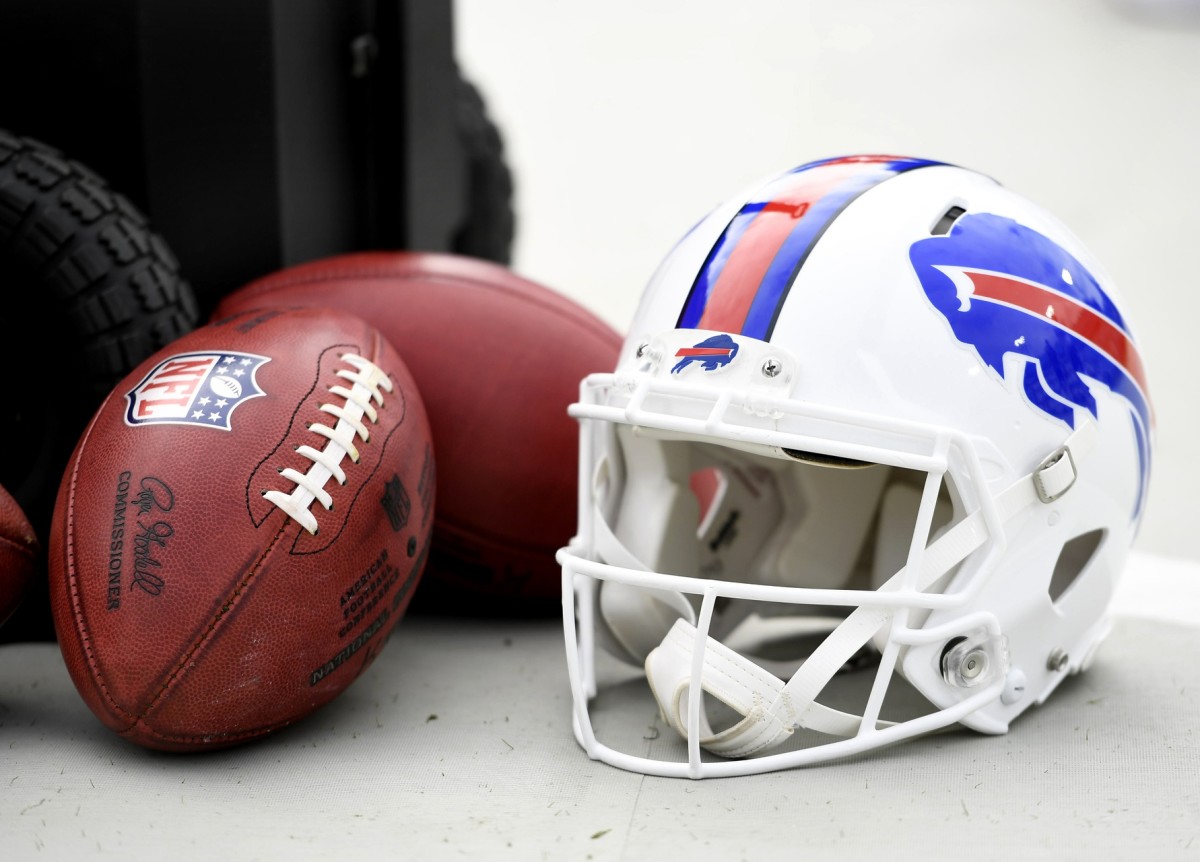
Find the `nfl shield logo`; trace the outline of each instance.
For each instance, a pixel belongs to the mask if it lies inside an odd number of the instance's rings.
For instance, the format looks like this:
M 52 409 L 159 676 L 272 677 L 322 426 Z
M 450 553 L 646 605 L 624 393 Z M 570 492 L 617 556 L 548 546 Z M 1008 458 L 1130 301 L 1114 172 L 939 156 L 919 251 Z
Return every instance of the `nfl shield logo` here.
M 156 424 L 188 424 L 232 430 L 230 419 L 235 408 L 249 399 L 265 394 L 256 383 L 256 370 L 270 360 L 266 357 L 238 352 L 209 353 L 209 352 L 173 355 L 160 363 L 132 390 L 125 394 L 128 402 L 125 419 L 129 426 Z

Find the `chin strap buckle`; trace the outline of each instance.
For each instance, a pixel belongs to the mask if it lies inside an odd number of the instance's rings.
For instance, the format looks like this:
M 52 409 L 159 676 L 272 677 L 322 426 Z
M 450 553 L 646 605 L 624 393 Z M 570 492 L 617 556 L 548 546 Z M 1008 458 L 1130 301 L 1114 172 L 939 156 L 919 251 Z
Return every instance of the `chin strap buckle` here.
M 1065 445 L 1051 453 L 1033 472 L 1032 477 L 1038 498 L 1044 503 L 1051 503 L 1063 496 L 1076 483 L 1077 471 L 1070 447 Z

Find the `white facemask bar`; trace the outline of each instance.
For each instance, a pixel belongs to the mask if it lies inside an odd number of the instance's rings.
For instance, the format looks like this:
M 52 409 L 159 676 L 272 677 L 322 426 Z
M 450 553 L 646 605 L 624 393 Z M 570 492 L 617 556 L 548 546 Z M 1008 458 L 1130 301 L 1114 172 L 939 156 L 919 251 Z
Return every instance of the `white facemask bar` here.
M 946 709 L 893 726 L 876 721 L 900 646 L 945 640 L 968 627 L 982 627 L 999 638 L 999 627 L 990 615 L 975 615 L 945 631 L 910 629 L 906 623 L 910 609 L 962 606 L 982 584 L 977 578 L 971 590 L 952 594 L 921 592 L 951 568 L 987 543 L 983 567 L 1003 551 L 1004 523 L 1040 500 L 1048 502 L 1065 492 L 1075 480 L 1076 463 L 1095 444 L 1095 423 L 1084 422 L 1064 447 L 995 498 L 985 494 L 963 503 L 977 508 L 926 549 L 934 499 L 953 450 L 975 489 L 986 488 L 974 449 L 955 432 L 777 399 L 752 404 L 727 389 L 715 399 L 711 390 L 640 376 L 633 379 L 594 374 L 581 384 L 581 402 L 570 413 L 586 422 L 581 437 L 580 492 L 581 529 L 575 541 L 557 555 L 563 566 L 563 606 L 569 676 L 576 694 L 575 734 L 590 756 L 636 772 L 691 778 L 745 774 L 804 765 L 853 754 L 948 726 L 999 697 L 1005 683 L 1003 678 Z M 827 590 L 721 582 L 647 572 L 619 543 L 594 505 L 590 491 L 593 439 L 586 419 L 650 426 L 682 439 L 713 437 L 738 440 L 748 446 L 778 446 L 921 470 L 928 475 L 907 564 L 879 591 Z M 675 703 L 663 713 L 688 739 L 687 763 L 634 757 L 600 744 L 592 734 L 586 700 L 595 694 L 592 609 L 599 580 L 613 579 L 650 589 L 671 589 L 702 596 L 698 625 L 680 619 L 662 644 L 667 660 L 658 662 L 668 680 L 657 685 L 660 702 Z M 708 656 L 726 649 L 707 635 L 716 597 L 857 607 L 785 685 L 739 655 L 733 688 L 768 707 L 714 739 L 701 716 L 701 690 L 689 682 L 714 678 Z M 812 702 L 841 665 L 890 618 L 891 632 L 864 716 L 848 716 Z M 748 415 L 803 419 L 849 431 L 907 445 L 893 448 L 729 423 L 724 416 L 736 406 Z M 853 737 L 797 751 L 745 760 L 705 763 L 700 758 L 701 743 L 726 756 L 745 756 L 778 744 L 798 725 Z M 655 394 L 681 395 L 713 404 L 706 417 L 687 418 L 645 408 L 648 399 Z M 633 391 L 624 407 L 604 403 L 619 390 Z M 686 685 L 687 716 L 682 715 L 679 685 Z M 574 604 L 580 600 L 577 632 Z

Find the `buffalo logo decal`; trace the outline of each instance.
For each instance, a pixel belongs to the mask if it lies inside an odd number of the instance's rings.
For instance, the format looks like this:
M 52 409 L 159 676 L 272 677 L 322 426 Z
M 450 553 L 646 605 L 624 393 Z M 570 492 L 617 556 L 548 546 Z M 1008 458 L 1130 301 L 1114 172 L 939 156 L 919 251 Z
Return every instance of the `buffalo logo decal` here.
M 699 363 L 703 371 L 712 371 L 730 364 L 739 350 L 739 346 L 730 335 L 722 333 L 705 339 L 691 347 L 681 347 L 674 355 L 681 360 L 672 367 L 671 374 L 680 373 L 692 363 Z
M 256 381 L 256 371 L 270 358 L 241 352 L 199 352 L 172 356 L 159 363 L 128 393 L 125 420 L 131 426 L 155 424 L 188 424 L 232 430 L 230 422 L 232 412 L 245 401 L 265 394 Z
M 1127 401 L 1138 447 L 1141 483 L 1133 517 L 1140 515 L 1150 466 L 1149 435 L 1153 417 L 1142 361 L 1125 321 L 1095 277 L 1072 255 L 1045 236 L 1010 219 L 987 213 L 962 216 L 947 235 L 919 240 L 910 247 L 910 260 L 929 300 L 947 320 L 957 340 L 972 347 L 985 364 L 1003 378 L 1005 353 L 1015 353 L 1025 358 L 1022 389 L 1032 406 L 1074 429 L 1076 408 L 1098 415 L 1088 381 L 1099 383 Z

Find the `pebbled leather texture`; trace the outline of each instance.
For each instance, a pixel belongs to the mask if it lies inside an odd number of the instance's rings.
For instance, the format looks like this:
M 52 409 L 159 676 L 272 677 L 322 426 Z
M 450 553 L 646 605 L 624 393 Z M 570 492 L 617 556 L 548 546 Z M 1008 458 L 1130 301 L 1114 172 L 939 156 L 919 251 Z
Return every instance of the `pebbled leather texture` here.
M 435 471 L 428 421 L 420 395 L 403 360 L 375 328 L 356 316 L 330 309 L 312 308 L 247 313 L 199 328 L 150 357 L 119 384 L 99 408 L 72 455 L 59 490 L 49 547 L 51 603 L 59 644 L 74 683 L 93 712 L 113 731 L 148 748 L 183 751 L 223 747 L 253 739 L 304 717 L 335 698 L 370 664 L 407 608 L 424 569 L 433 517 Z M 354 383 L 337 372 L 355 369 L 340 357 L 349 352 L 383 370 L 393 389 L 357 392 L 377 413 L 361 419 L 367 440 L 345 425 L 332 436 L 353 441 L 357 462 L 314 428 L 336 429 Z M 340 469 L 344 483 L 325 468 L 329 509 L 314 500 L 315 534 L 263 495 L 272 488 L 289 494 L 296 486 L 285 471 L 308 475 L 315 462 L 300 451 L 306 446 Z
M 300 264 L 251 282 L 220 300 L 213 318 L 250 308 L 329 305 L 357 313 L 372 321 L 403 355 L 426 401 L 438 463 L 438 503 L 430 567 L 421 599 L 436 609 L 490 616 L 561 614 L 561 571 L 554 554 L 572 538 L 576 525 L 578 423 L 566 414 L 586 374 L 614 369 L 622 339 L 611 326 L 577 302 L 500 264 L 455 254 L 381 251 L 345 254 Z

